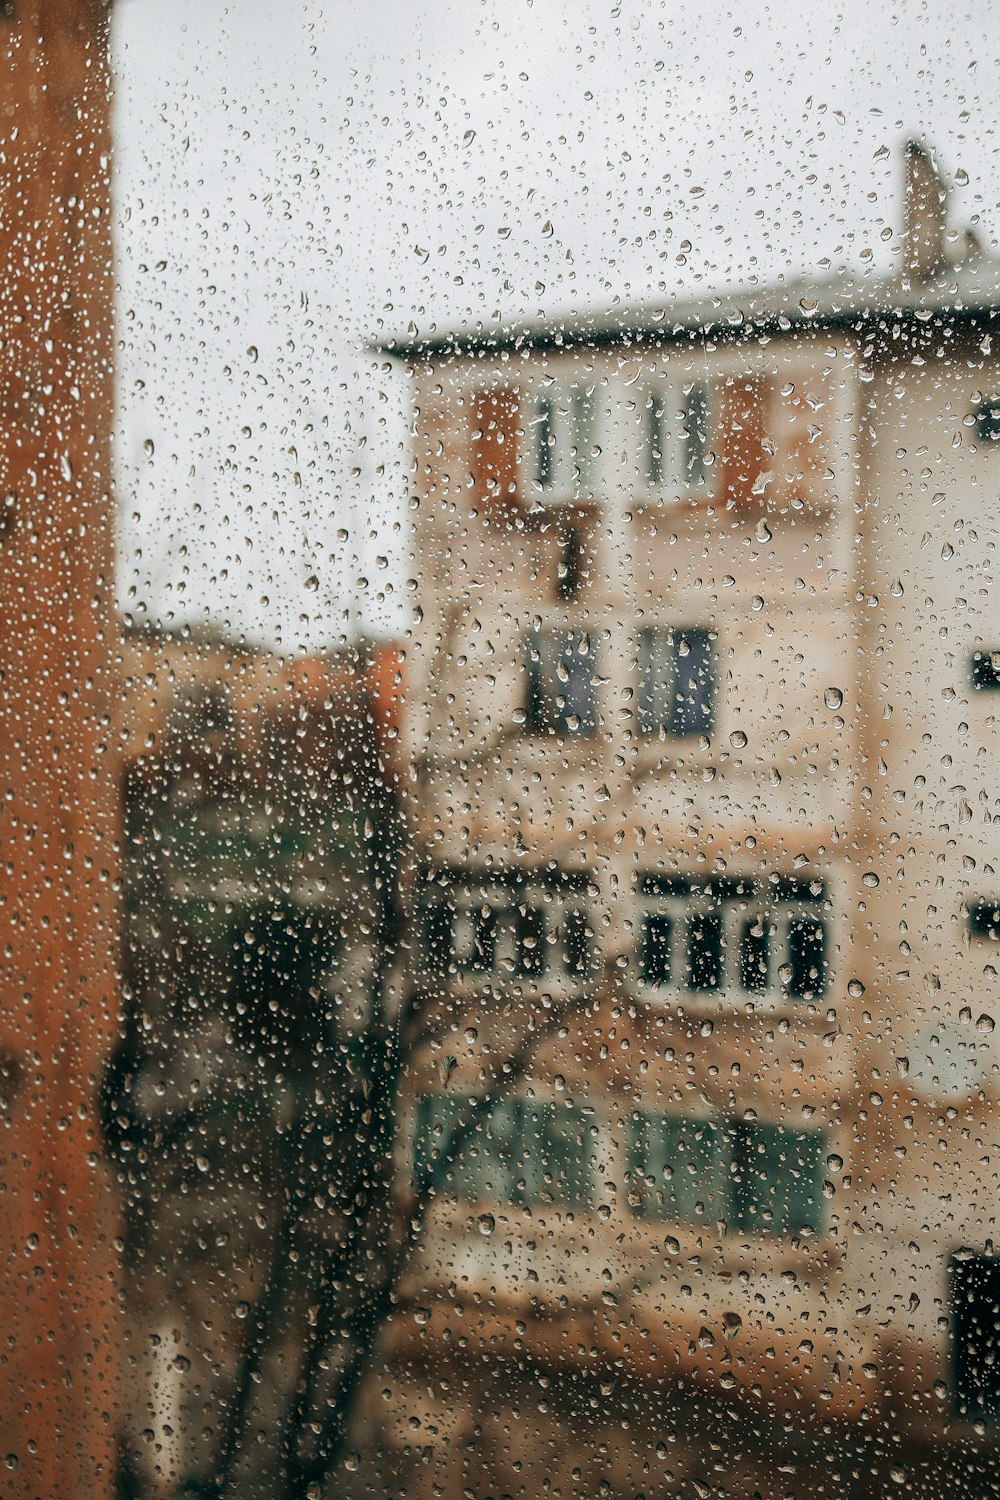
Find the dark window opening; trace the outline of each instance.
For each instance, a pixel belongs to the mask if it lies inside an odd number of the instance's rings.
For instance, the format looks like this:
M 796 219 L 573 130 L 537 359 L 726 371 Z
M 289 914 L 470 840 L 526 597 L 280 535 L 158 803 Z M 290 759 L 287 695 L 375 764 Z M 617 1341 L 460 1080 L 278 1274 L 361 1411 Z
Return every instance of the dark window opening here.
M 639 663 L 638 704 L 640 732 L 645 735 L 665 734 L 680 737 L 712 734 L 714 726 L 716 659 L 709 631 L 701 629 L 649 629 L 641 632 L 639 640 Z
M 788 959 L 791 972 L 787 982 L 788 992 L 796 998 L 812 998 L 823 995 L 826 988 L 826 946 L 824 925 L 815 919 L 794 918 L 789 922 L 788 937 Z
M 722 919 L 720 913 L 697 913 L 687 920 L 686 939 L 687 982 L 690 989 L 697 992 L 710 992 L 719 989 L 722 983 L 723 946 Z
M 474 913 L 474 943 L 472 968 L 481 971 L 492 971 L 496 963 L 497 929 L 497 914 L 491 907 L 483 906 Z
M 1000 399 L 995 399 L 980 406 L 976 413 L 976 432 L 980 441 L 995 441 L 1000 440 Z
M 652 486 L 662 485 L 664 473 L 663 448 L 665 404 L 662 395 L 652 394 L 647 409 L 647 479 Z
M 544 912 L 532 907 L 524 907 L 519 910 L 517 920 L 517 972 L 524 977 L 535 976 L 544 973 L 546 962 L 546 926 Z
M 533 733 L 586 734 L 596 732 L 597 724 L 596 663 L 587 633 L 546 630 L 534 633 L 528 640 L 527 663 L 526 728 Z
M 567 973 L 579 977 L 583 976 L 589 971 L 591 959 L 591 940 L 593 935 L 586 912 L 578 909 L 571 909 L 565 913 L 563 928 L 564 961 Z
M 557 570 L 557 594 L 561 599 L 572 600 L 578 596 L 583 582 L 583 567 L 584 549 L 578 529 L 570 526 L 562 546 L 560 559 Z
M 659 985 L 669 984 L 672 978 L 671 951 L 673 928 L 673 919 L 665 913 L 651 913 L 646 918 L 643 929 L 642 954 L 641 961 L 643 978 L 648 984 Z
M 1000 939 L 1000 903 L 976 905 L 970 909 L 968 918 L 970 932 L 975 936 L 983 937 L 995 940 Z
M 743 922 L 740 946 L 740 978 L 743 988 L 748 991 L 761 991 L 767 989 L 769 978 L 770 930 L 765 917 L 761 917 Z
M 639 879 L 641 910 L 637 944 L 637 960 L 642 983 L 651 987 L 676 986 L 680 993 L 708 994 L 723 992 L 800 1001 L 818 998 L 826 993 L 830 978 L 829 940 L 824 912 L 825 894 L 822 882 L 774 876 L 762 881 L 727 877 L 699 881 L 677 875 L 646 875 Z
M 429 883 L 422 907 L 423 964 L 429 973 L 441 977 L 450 974 L 466 980 L 493 975 L 493 983 L 546 976 L 584 982 L 593 970 L 595 934 L 587 903 L 592 893 L 587 875 L 551 866 L 532 871 L 481 872 L 427 869 L 421 877 Z
M 954 1396 L 957 1414 L 968 1419 L 996 1418 L 1000 1413 L 1000 1257 L 962 1254 L 952 1257 L 950 1264 L 950 1284 L 952 1308 L 952 1355 Z
M 454 917 L 453 909 L 442 901 L 434 904 L 428 909 L 424 924 L 424 938 L 428 965 L 432 972 L 439 974 L 445 974 L 453 961 L 454 943 L 453 929 Z
M 971 661 L 971 679 L 973 688 L 977 690 L 1000 690 L 1000 649 L 984 649 L 974 652 Z

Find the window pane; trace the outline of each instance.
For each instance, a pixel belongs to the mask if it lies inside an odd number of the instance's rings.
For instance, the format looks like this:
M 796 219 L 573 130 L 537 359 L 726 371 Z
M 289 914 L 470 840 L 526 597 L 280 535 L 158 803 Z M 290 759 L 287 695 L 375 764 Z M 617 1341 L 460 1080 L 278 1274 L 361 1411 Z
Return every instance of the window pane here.
M 534 425 L 535 480 L 542 489 L 547 489 L 552 484 L 555 470 L 555 411 L 552 403 L 547 400 L 539 400 L 536 405 L 536 413 Z
M 766 989 L 769 981 L 771 928 L 768 919 L 762 915 L 742 921 L 741 927 L 740 952 L 740 977 L 743 988 L 748 991 L 760 991 Z
M 595 440 L 596 400 L 593 391 L 575 391 L 572 396 L 571 405 L 575 475 L 578 487 L 584 490 L 590 489 L 594 478 L 595 460 L 594 450 Z
M 638 707 L 640 732 L 645 735 L 657 734 L 662 729 L 666 729 L 670 721 L 670 696 L 673 682 L 672 639 L 669 632 L 655 629 L 644 629 L 640 632 L 638 644 Z
M 1000 1257 L 966 1254 L 953 1257 L 950 1264 L 950 1287 L 953 1328 L 953 1379 L 954 1403 L 957 1415 L 968 1419 L 1000 1416 Z
M 589 635 L 581 632 L 541 631 L 527 638 L 527 685 L 525 709 L 526 726 L 530 732 L 552 732 L 560 734 L 590 734 L 597 729 L 596 662 Z
M 650 397 L 646 409 L 647 427 L 645 448 L 646 476 L 651 486 L 658 487 L 662 484 L 664 476 L 665 405 L 663 397 L 658 393 L 653 393 Z
M 454 958 L 454 937 L 453 933 L 454 909 L 444 901 L 437 900 L 429 907 L 424 924 L 424 938 L 428 964 L 431 969 L 438 973 L 445 973 Z
M 823 1225 L 822 1172 L 824 1154 L 823 1137 L 821 1131 L 798 1131 L 780 1126 L 744 1121 L 737 1126 L 734 1165 L 734 1217 L 744 1231 L 774 1234 L 798 1233 L 804 1230 L 820 1231 Z
M 701 488 L 708 483 L 710 471 L 708 466 L 710 405 L 708 387 L 701 383 L 695 383 L 683 398 L 686 411 L 682 438 L 683 476 L 685 487 L 692 490 Z
M 590 966 L 592 933 L 586 911 L 571 908 L 564 914 L 562 935 L 564 948 L 564 962 L 568 973 L 580 977 L 586 976 Z
M 0 1108 L 6 1283 L 0 1282 L 5 1475 L 11 1494 L 116 1500 L 550 1496 L 941 1497 L 1000 1490 L 1000 1245 L 994 1220 L 1000 1135 L 1000 634 L 995 587 L 1000 461 L 1000 41 L 988 7 L 703 7 L 391 0 L 376 6 L 2 0 L 0 566 L 5 633 L 0 669 Z
M 643 920 L 642 963 L 642 977 L 648 983 L 654 985 L 665 985 L 670 983 L 672 975 L 672 950 L 673 918 L 663 913 L 647 913 Z
M 710 992 L 718 989 L 722 983 L 723 943 L 721 913 L 699 913 L 688 918 L 686 923 L 687 987 L 693 991 Z
M 821 996 L 826 990 L 826 937 L 824 924 L 817 920 L 805 918 L 792 918 L 788 925 L 788 957 L 791 973 L 787 983 L 788 992 L 797 999 Z
M 678 736 L 711 734 L 713 726 L 714 688 L 714 652 L 708 631 L 686 630 L 677 634 L 675 648 L 675 684 L 671 718 L 669 722 L 670 732 Z
M 725 1218 L 729 1177 L 729 1136 L 727 1130 L 710 1121 L 689 1119 L 671 1115 L 643 1114 L 630 1125 L 629 1166 L 641 1178 L 653 1178 L 653 1186 L 639 1193 L 639 1211 L 643 1216 L 692 1223 Z
M 524 1185 L 522 1192 L 523 1202 L 534 1203 L 547 1201 L 572 1206 L 593 1202 L 591 1135 L 589 1125 L 582 1111 L 555 1104 L 538 1104 L 527 1100 L 522 1103 L 522 1136 L 521 1169 Z
M 520 974 L 526 976 L 539 975 L 545 972 L 547 955 L 546 950 L 546 924 L 544 907 L 522 907 L 517 913 L 518 946 L 517 951 L 517 969 Z
M 568 732 L 589 733 L 597 729 L 597 708 L 594 659 L 588 637 L 575 632 L 567 640 L 562 651 L 559 676 L 562 687 L 561 695 L 557 689 L 557 715 L 559 728 Z M 559 704 L 560 695 L 563 701 Z

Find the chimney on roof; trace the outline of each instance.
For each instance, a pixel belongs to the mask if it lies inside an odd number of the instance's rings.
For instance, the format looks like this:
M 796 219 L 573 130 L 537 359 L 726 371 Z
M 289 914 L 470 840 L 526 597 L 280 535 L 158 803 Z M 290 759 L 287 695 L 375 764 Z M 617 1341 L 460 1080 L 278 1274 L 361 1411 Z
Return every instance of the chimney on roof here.
M 979 233 L 975 227 L 969 224 L 964 231 L 962 242 L 961 259 L 966 262 L 974 262 L 986 256 L 986 247 Z
M 905 204 L 902 276 L 912 282 L 927 282 L 946 261 L 945 239 L 947 226 L 948 192 L 931 151 L 922 143 L 911 139 L 905 148 Z

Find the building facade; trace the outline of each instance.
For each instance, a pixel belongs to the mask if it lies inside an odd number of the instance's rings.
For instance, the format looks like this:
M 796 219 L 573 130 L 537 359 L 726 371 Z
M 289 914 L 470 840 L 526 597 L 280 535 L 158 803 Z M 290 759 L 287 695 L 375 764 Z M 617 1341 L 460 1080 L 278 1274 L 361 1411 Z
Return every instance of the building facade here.
M 399 1447 L 457 1495 L 489 1453 L 496 1488 L 525 1494 L 545 1475 L 557 1494 L 667 1494 L 689 1481 L 703 1494 L 872 1494 L 904 1482 L 931 1496 L 953 1470 L 994 1484 L 992 1420 L 1000 1410 L 994 1160 L 1000 1141 L 995 1023 L 1000 844 L 991 766 L 1000 659 L 990 598 L 1000 477 L 997 263 L 947 224 L 947 190 L 928 150 L 911 143 L 906 152 L 906 217 L 896 277 L 723 295 L 704 304 L 390 346 L 413 379 L 418 623 L 408 666 L 407 728 L 421 869 L 413 897 L 421 1002 L 442 1021 L 413 1073 L 412 1172 L 431 1198 L 430 1227 L 410 1290 L 427 1315 L 398 1341 L 409 1358 L 453 1363 L 452 1388 L 470 1390 L 465 1416 L 448 1415 L 432 1380 L 407 1386 L 416 1414 Z M 550 1379 L 584 1403 L 557 1416 L 538 1388 Z M 594 1442 L 567 1443 L 584 1409 Z

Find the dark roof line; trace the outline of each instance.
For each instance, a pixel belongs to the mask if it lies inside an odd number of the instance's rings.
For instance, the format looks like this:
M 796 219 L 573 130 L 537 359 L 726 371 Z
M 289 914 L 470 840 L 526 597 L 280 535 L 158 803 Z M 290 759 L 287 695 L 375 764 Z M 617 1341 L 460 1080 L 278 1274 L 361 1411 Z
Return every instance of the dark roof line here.
M 738 289 L 709 298 L 664 307 L 599 314 L 570 314 L 564 319 L 532 320 L 495 327 L 386 340 L 374 346 L 376 353 L 413 362 L 465 355 L 549 351 L 617 346 L 655 347 L 695 340 L 741 341 L 758 334 L 817 328 L 856 328 L 859 332 L 885 321 L 911 322 L 992 320 L 1000 309 L 1000 260 L 984 257 L 944 268 L 927 283 L 908 284 L 897 278 L 866 282 L 863 276 L 851 275 L 835 280 Z

